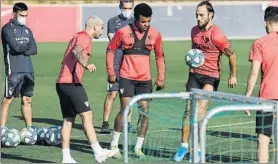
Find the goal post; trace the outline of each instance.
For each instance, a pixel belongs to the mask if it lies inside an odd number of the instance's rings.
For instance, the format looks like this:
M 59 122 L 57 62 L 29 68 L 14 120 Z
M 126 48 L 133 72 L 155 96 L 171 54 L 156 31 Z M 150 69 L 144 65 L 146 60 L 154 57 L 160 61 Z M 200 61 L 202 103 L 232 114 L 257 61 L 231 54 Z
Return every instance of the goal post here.
M 242 111 L 242 112 L 245 110 L 254 111 L 273 112 L 274 118 L 273 122 L 274 122 L 273 128 L 274 148 L 273 156 L 274 158 L 274 162 L 277 163 L 278 161 L 277 160 L 278 154 L 276 150 L 278 146 L 277 139 L 277 116 L 277 105 L 278 101 L 269 100 L 265 100 L 255 97 L 248 97 L 241 95 L 219 92 L 211 92 L 198 89 L 193 89 L 191 90 L 193 97 L 197 100 L 203 99 L 208 100 L 211 102 L 221 102 L 222 105 L 216 106 L 211 108 L 206 114 L 202 121 L 200 129 L 200 144 L 202 153 L 201 162 L 204 163 L 206 162 L 206 144 L 207 130 L 206 132 L 208 122 L 216 115 L 217 115 L 224 112 L 231 112 Z M 255 131 L 255 125 L 253 128 Z M 235 150 L 231 150 L 229 151 L 233 151 Z M 238 150 L 241 151 L 243 150 Z

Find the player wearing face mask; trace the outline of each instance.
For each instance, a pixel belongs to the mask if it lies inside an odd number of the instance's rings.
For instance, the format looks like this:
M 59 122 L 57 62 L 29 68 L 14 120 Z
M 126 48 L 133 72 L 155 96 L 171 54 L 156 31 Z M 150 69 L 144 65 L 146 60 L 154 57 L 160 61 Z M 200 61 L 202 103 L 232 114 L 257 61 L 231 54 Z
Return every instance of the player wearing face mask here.
M 26 127 L 32 126 L 32 113 L 31 102 L 33 94 L 34 86 L 34 71 L 32 63 L 30 56 L 37 54 L 37 46 L 33 36 L 32 32 L 29 28 L 25 26 L 28 13 L 28 8 L 26 4 L 20 2 L 13 5 L 13 10 L 14 18 L 10 20 L 7 24 L 3 26 L 1 33 L 2 45 L 3 45 L 4 59 L 6 77 L 5 90 L 5 94 L 2 102 L 1 119 L 1 128 L 5 127 L 8 117 L 9 107 L 14 97 L 21 95 L 22 101 L 22 115 L 23 115 Z
M 120 2 L 119 7 L 121 12 L 120 14 L 109 19 L 108 24 L 108 28 L 107 35 L 110 42 L 117 30 L 125 26 L 134 22 L 134 18 L 132 17 L 132 13 L 134 4 L 134 0 L 120 0 Z M 101 134 L 110 134 L 110 131 L 108 122 L 112 108 L 113 102 L 114 100 L 118 94 L 119 87 L 119 83 L 118 82 L 114 83 L 113 84 L 108 82 L 107 87 L 107 91 L 108 91 L 104 104 L 103 124 L 102 125 Z M 114 63 L 114 68 L 117 76 L 117 80 L 119 77 L 119 70 L 122 58 L 123 53 L 121 49 L 118 49 L 115 54 Z M 129 132 L 133 132 L 131 124 L 131 114 L 130 114 L 128 119 L 129 125 Z

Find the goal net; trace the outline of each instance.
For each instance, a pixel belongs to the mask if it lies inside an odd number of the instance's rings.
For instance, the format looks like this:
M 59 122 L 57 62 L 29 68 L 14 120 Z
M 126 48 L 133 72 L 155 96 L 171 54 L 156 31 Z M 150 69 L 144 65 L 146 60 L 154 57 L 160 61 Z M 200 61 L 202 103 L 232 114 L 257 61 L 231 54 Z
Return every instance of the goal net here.
M 128 133 L 128 150 L 125 162 L 132 163 L 144 163 L 173 162 L 173 158 L 181 143 L 181 129 L 183 125 L 194 125 L 193 117 L 190 117 L 189 121 L 184 121 L 185 116 L 193 114 L 196 111 L 192 108 L 190 113 L 185 112 L 186 107 L 186 103 L 199 102 L 198 100 L 208 100 L 208 112 L 220 106 L 241 105 L 245 104 L 256 105 L 268 104 L 273 106 L 273 109 L 276 105 L 276 102 L 272 101 L 264 101 L 257 98 L 248 98 L 243 96 L 232 94 L 217 92 L 205 92 L 201 90 L 193 90 L 193 92 L 188 95 L 181 94 L 177 96 L 178 94 L 161 93 L 145 94 L 137 96 L 137 100 L 130 104 L 130 108 L 132 107 L 134 118 L 131 120 L 136 120 L 139 115 L 135 115 L 135 110 L 142 114 L 147 115 L 149 122 L 149 126 L 143 146 L 143 151 L 146 156 L 145 158 L 136 158 L 134 155 L 134 148 L 136 143 L 137 133 Z M 256 162 L 257 144 L 257 137 L 255 131 L 255 114 L 253 111 L 251 117 L 248 117 L 243 111 L 234 111 L 230 111 L 220 112 L 209 119 L 206 129 L 206 133 L 205 137 L 206 141 L 206 162 Z M 141 99 L 151 99 L 148 113 L 144 113 L 136 104 Z M 189 162 L 189 152 L 185 157 L 183 162 Z M 133 122 L 133 128 L 138 125 L 136 121 Z M 271 142 L 269 151 L 272 152 L 273 147 Z M 272 153 L 270 153 L 270 159 L 272 159 Z M 193 142 L 192 140 L 189 144 Z M 125 146 L 125 141 L 123 145 Z

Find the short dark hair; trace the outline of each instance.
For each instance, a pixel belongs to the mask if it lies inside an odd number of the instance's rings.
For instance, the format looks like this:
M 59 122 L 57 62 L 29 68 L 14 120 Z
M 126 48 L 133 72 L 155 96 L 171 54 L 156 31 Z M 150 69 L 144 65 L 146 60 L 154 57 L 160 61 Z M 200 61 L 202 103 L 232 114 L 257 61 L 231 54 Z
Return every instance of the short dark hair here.
M 120 7 L 122 7 L 124 3 L 133 3 L 134 5 L 134 0 L 120 0 Z
M 205 1 L 203 1 L 197 5 L 197 8 L 201 6 L 206 6 L 209 13 L 213 13 L 212 19 L 214 16 L 214 9 L 211 3 L 207 0 Z
M 15 3 L 13 7 L 13 12 L 17 13 L 19 11 L 27 11 L 28 9 L 27 5 L 26 4 L 22 2 L 17 2 L 19 3 Z
M 152 15 L 152 9 L 148 4 L 144 3 L 141 3 L 137 5 L 136 6 L 134 9 L 134 16 L 135 20 L 139 20 L 140 15 L 146 17 L 151 17 Z
M 272 6 L 270 6 L 266 8 L 264 17 L 264 21 L 273 22 L 278 22 L 278 7 Z

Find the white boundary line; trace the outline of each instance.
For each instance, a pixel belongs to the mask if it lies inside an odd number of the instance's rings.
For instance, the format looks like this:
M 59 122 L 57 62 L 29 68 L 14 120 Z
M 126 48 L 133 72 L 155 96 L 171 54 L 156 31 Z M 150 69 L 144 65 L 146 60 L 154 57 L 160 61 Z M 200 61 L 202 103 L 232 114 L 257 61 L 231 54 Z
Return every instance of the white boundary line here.
M 232 124 L 218 125 L 212 126 L 208 126 L 208 128 L 224 127 L 233 126 L 248 124 L 256 122 L 254 121 L 248 121 L 250 122 L 245 122 Z

